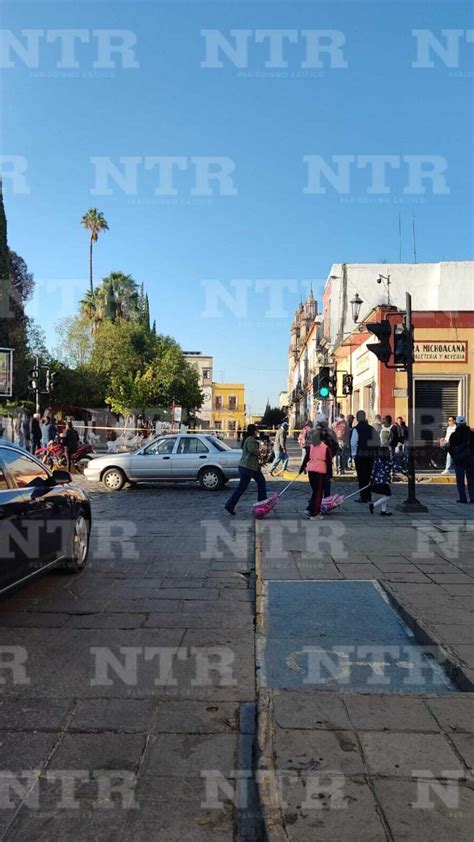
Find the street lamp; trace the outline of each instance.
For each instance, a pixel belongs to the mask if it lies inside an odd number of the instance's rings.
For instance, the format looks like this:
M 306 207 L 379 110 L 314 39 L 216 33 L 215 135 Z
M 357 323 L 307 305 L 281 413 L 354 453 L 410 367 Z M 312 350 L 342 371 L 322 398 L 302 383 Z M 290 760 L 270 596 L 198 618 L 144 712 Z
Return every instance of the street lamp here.
M 352 316 L 354 323 L 357 323 L 358 321 L 361 306 L 363 302 L 358 293 L 356 293 L 354 298 L 350 302 L 352 310 Z

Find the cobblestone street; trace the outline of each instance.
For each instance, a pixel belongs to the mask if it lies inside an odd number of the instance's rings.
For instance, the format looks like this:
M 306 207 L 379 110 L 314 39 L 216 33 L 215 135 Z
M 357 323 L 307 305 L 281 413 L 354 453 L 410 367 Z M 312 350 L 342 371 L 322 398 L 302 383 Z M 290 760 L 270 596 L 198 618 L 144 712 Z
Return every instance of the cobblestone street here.
M 2 838 L 15 840 L 88 839 L 113 840 L 232 839 L 239 823 L 228 798 L 225 806 L 216 808 L 216 779 L 233 782 L 234 770 L 250 767 L 254 725 L 254 691 L 253 522 L 233 523 L 221 511 L 226 492 L 212 495 L 193 486 L 132 488 L 116 495 L 97 490 L 92 492 L 94 522 L 90 564 L 84 573 L 74 578 L 52 573 L 3 600 L 0 618 L 2 647 L 12 647 L 13 655 L 3 654 L 3 663 L 16 656 L 23 660 L 17 672 L 4 667 L 0 672 L 0 765 L 14 774 L 30 769 L 30 781 L 20 777 L 29 806 L 22 806 L 19 793 L 10 796 L 10 807 L 0 811 Z M 63 771 L 73 775 L 81 809 L 67 809 Z M 116 772 L 120 791 L 110 798 L 107 793 L 108 780 Z M 240 822 L 241 838 L 254 832 Z

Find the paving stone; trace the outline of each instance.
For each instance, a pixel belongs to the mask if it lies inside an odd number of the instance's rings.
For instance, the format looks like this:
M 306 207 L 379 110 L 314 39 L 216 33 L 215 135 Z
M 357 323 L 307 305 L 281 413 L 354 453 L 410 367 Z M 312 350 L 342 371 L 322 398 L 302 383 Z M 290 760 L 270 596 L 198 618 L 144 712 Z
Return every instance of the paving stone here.
M 355 729 L 363 731 L 439 731 L 439 727 L 421 699 L 397 695 L 371 695 L 347 694 L 344 698 L 352 725 Z
M 368 580 L 366 579 L 374 580 L 382 578 L 379 570 L 374 564 L 362 563 L 358 564 L 343 564 L 339 569 L 346 579 L 357 579 Z
M 348 730 L 352 727 L 342 700 L 337 694 L 329 693 L 307 693 L 291 691 L 283 691 L 273 694 L 274 720 L 279 727 L 285 729 L 309 729 Z
M 48 769 L 74 769 L 97 770 L 102 769 L 136 771 L 145 746 L 145 737 L 140 735 L 121 733 L 96 733 L 92 734 L 82 733 L 67 733 L 48 764 Z
M 328 731 L 288 730 L 277 728 L 275 732 L 274 747 L 277 768 L 290 771 L 300 771 L 304 773 L 332 770 L 336 770 L 345 775 L 352 775 L 365 772 L 354 731 Z
M 138 628 L 143 625 L 147 617 L 147 613 L 105 613 L 76 616 L 70 618 L 70 627 L 91 629 L 96 628 L 106 628 L 127 629 Z
M 31 840 L 38 842 L 66 842 L 70 840 L 77 842 L 90 842 L 95 839 L 104 842 L 118 842 L 126 822 L 126 812 L 120 805 L 98 809 L 98 802 L 95 798 L 89 800 L 75 796 L 78 806 L 74 809 L 69 809 L 59 806 L 61 799 L 60 790 L 46 795 L 38 795 L 40 809 L 32 809 L 26 805 L 22 807 L 8 832 L 8 838 L 14 842 L 27 842 Z
M 452 840 L 459 842 L 472 842 L 472 828 L 474 824 L 474 790 L 461 786 L 455 788 L 456 805 L 452 800 L 453 806 L 447 806 L 429 784 L 419 784 L 415 781 L 391 780 L 376 780 L 374 782 L 376 794 L 386 817 L 394 840 L 401 840 L 429 842 L 448 842 Z M 441 781 L 442 787 L 445 788 L 447 782 Z
M 413 770 L 428 770 L 435 775 L 439 775 L 443 770 L 445 775 L 449 772 L 459 772 L 462 768 L 461 764 L 445 737 L 440 734 L 389 733 L 361 732 L 360 737 L 368 767 L 371 773 L 392 777 L 412 777 Z
M 445 642 L 449 644 L 455 644 L 474 645 L 474 626 L 453 623 L 453 624 L 446 624 L 435 622 L 433 626 L 435 630 L 437 639 Z
M 169 702 L 164 701 L 159 704 L 154 730 L 157 733 L 186 733 L 191 734 L 196 733 L 207 734 L 238 731 L 238 718 L 239 706 L 235 703 L 218 702 L 214 703 L 207 703 L 191 701 Z
M 69 700 L 56 700 L 48 698 L 25 698 L 13 696 L 0 696 L 0 729 L 14 731 L 59 731 L 65 725 L 68 712 L 73 706 L 73 702 Z
M 336 774 L 321 775 L 317 773 L 313 777 L 310 773 L 295 784 L 288 784 L 282 787 L 282 796 L 286 804 L 284 811 L 286 831 L 291 842 L 355 842 L 362 839 L 366 842 L 385 842 L 386 836 L 377 809 L 376 801 L 368 784 L 364 779 L 354 779 Z
M 470 645 L 464 645 L 456 644 L 456 653 L 460 659 L 470 667 L 474 668 L 474 646 Z
M 35 628 L 59 628 L 63 626 L 70 620 L 70 614 L 52 613 L 47 613 L 19 611 L 20 612 L 8 612 L 4 614 L 0 614 L 0 627 Z
M 70 731 L 112 731 L 146 733 L 150 730 L 157 708 L 156 700 L 150 699 L 92 699 L 80 701 L 69 728 Z
M 0 770 L 16 772 L 20 770 L 34 770 L 43 765 L 58 739 L 59 733 L 32 733 L 28 732 L 18 733 L 10 733 L 0 732 Z
M 474 733 L 462 733 L 452 734 L 451 737 L 457 749 L 468 769 L 471 770 L 471 775 L 474 768 Z
M 205 770 L 219 770 L 224 776 L 228 777 L 230 772 L 236 768 L 236 756 L 238 741 L 237 735 L 225 734 L 199 735 L 187 735 L 161 734 L 151 739 L 145 758 L 141 773 L 144 777 L 149 776 L 161 778 L 175 778 L 200 777 Z
M 301 579 L 314 580 L 335 580 L 343 578 L 341 572 L 339 571 L 334 563 L 328 564 L 315 562 L 311 567 L 302 565 L 299 569 Z

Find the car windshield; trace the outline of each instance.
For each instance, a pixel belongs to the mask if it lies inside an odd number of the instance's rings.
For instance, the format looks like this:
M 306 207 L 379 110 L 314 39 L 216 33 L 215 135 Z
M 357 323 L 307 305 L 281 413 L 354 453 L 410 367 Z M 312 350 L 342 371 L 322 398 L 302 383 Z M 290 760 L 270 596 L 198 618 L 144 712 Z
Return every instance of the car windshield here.
M 216 438 L 212 436 L 207 436 L 205 437 L 217 450 L 222 451 L 229 451 L 233 449 L 225 443 Z

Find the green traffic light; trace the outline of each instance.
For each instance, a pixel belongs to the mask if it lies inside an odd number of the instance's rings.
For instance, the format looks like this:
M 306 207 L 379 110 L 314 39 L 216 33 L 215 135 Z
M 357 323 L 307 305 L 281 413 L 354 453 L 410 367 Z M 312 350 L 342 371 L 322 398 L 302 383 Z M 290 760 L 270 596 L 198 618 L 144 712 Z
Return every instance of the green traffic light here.
M 319 394 L 321 398 L 325 398 L 329 397 L 330 391 L 329 393 L 329 388 L 325 386 L 324 386 L 320 388 L 319 393 Z

